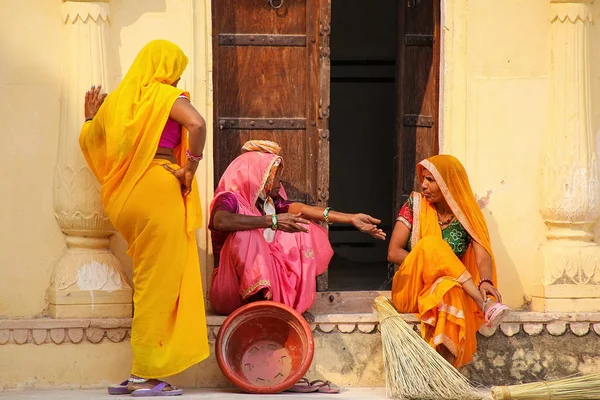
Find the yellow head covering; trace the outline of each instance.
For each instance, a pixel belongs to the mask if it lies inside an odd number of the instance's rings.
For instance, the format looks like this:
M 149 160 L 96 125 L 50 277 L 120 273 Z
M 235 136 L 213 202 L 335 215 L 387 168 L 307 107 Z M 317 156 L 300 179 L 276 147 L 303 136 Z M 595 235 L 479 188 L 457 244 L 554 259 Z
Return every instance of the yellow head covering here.
M 101 193 L 104 206 L 108 216 L 114 224 L 125 202 L 134 186 L 148 168 L 156 152 L 160 137 L 175 101 L 182 93 L 189 98 L 189 94 L 170 85 L 182 76 L 189 60 L 178 46 L 166 40 L 154 40 L 147 44 L 140 52 L 117 89 L 109 95 L 92 121 L 84 125 L 79 140 L 82 151 L 90 168 L 101 184 Z M 200 210 L 197 190 L 192 190 L 192 200 L 189 195 L 185 204 L 196 209 L 187 208 L 188 218 L 188 232 L 201 223 L 198 219 Z M 183 131 L 181 145 L 175 150 L 180 166 L 185 160 L 185 151 L 188 147 L 187 132 Z

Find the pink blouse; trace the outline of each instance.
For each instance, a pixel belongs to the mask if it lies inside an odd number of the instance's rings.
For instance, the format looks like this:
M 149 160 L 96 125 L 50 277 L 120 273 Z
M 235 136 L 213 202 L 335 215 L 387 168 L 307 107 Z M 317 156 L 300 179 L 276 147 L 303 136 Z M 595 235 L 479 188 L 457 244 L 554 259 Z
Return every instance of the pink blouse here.
M 173 149 L 177 147 L 181 142 L 182 126 L 178 123 L 170 118 L 169 118 L 166 123 L 160 138 L 159 142 L 158 147 L 170 148 Z M 177 98 L 182 98 L 187 100 L 187 96 L 181 95 Z

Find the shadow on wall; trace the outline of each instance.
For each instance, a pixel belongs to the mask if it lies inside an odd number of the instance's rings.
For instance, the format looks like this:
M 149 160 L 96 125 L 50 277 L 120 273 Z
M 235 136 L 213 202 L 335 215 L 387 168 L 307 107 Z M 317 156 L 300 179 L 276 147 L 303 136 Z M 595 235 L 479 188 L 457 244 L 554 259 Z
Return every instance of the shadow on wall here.
M 140 1 L 120 0 L 110 1 L 110 21 L 107 45 L 107 55 L 109 62 L 109 67 L 111 80 L 109 88 L 113 89 L 119 84 L 122 78 L 127 71 L 122 69 L 121 64 L 120 49 L 123 48 L 122 37 L 122 32 L 124 28 L 132 27 L 143 15 L 153 13 L 163 13 L 167 10 L 166 3 L 167 0 L 146 0 Z M 130 54 L 132 60 L 143 45 L 157 37 L 149 37 L 145 31 L 144 34 L 139 36 L 142 43 L 134 54 Z M 156 33 L 160 33 L 160 29 L 157 29 Z M 159 23 L 160 18 L 156 19 Z
M 64 238 L 53 216 L 54 175 L 56 162 L 60 109 L 61 77 L 60 73 L 61 27 L 60 2 L 36 2 L 35 6 L 29 2 L 13 3 L 1 6 L 0 49 L 0 133 L 3 143 L 0 153 L 0 168 L 6 172 L 3 181 L 4 195 L 1 202 L 0 219 L 5 227 L 0 254 L 0 272 L 2 279 L 0 285 L 0 316 L 6 315 L 10 317 L 35 316 L 43 313 L 45 292 L 54 266 L 64 249 Z M 44 35 L 23 32 L 23 25 L 34 26 Z
M 524 289 L 515 266 L 511 259 L 509 254 L 502 240 L 498 225 L 495 220 L 492 214 L 487 208 L 483 208 L 482 210 L 489 230 L 492 248 L 496 262 L 499 289 L 504 298 L 504 302 L 508 302 L 510 307 L 522 309 L 524 305 L 522 299 L 518 306 L 515 302 L 515 296 L 511 293 L 523 293 Z

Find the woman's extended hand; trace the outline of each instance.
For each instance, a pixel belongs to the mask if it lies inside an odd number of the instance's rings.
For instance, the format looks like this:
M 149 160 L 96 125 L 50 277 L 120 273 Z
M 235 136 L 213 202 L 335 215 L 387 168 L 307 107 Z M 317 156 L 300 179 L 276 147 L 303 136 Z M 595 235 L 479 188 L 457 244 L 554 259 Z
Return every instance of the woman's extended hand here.
M 181 185 L 182 195 L 184 196 L 188 195 L 191 191 L 193 178 L 197 168 L 198 163 L 192 163 L 187 162 L 185 166 L 176 170 L 171 167 L 167 164 L 164 164 L 164 168 L 170 172 L 180 181 Z
M 311 223 L 308 220 L 301 217 L 301 213 L 293 214 L 287 213 L 282 214 L 277 214 L 277 229 L 286 232 L 294 233 L 297 232 L 308 232 L 307 228 L 303 226 Z
M 365 214 L 355 214 L 352 218 L 352 223 L 359 231 L 370 234 L 374 238 L 382 240 L 385 240 L 386 236 L 385 232 L 376 226 L 382 222 L 375 218 Z
M 502 296 L 498 289 L 493 286 L 493 285 L 486 281 L 481 284 L 479 289 L 483 298 L 483 299 L 487 299 L 489 295 L 490 296 L 494 297 L 498 303 L 502 303 Z
M 100 95 L 101 85 L 96 86 L 92 86 L 90 90 L 86 92 L 85 96 L 84 109 L 85 118 L 86 120 L 94 118 L 101 106 L 105 99 L 107 95 L 106 93 Z

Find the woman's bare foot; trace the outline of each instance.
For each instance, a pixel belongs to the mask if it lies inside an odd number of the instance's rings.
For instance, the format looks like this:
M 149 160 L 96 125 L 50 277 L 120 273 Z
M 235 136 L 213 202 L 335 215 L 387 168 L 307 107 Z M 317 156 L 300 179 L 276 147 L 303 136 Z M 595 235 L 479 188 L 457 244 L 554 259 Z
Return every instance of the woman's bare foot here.
M 315 318 L 313 314 L 308 311 L 304 311 L 306 312 L 302 313 L 303 318 L 309 323 L 313 323 L 315 322 Z
M 129 391 L 132 391 L 140 389 L 152 389 L 163 381 L 156 379 L 149 379 L 142 382 L 143 378 L 140 378 L 132 374 L 128 383 L 127 387 Z M 168 384 L 161 390 L 166 391 L 176 390 L 177 388 L 169 384 Z

